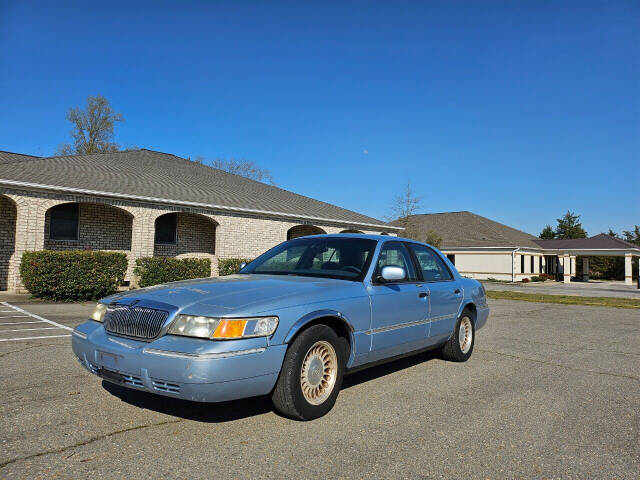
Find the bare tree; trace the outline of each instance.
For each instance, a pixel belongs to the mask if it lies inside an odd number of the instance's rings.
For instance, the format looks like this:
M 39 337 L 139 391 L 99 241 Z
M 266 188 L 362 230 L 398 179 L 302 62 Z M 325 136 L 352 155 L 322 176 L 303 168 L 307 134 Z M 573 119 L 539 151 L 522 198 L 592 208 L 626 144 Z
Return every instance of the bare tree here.
M 67 119 L 72 123 L 73 127 L 71 131 L 72 144 L 66 143 L 59 146 L 56 154 L 64 155 L 102 153 L 118 151 L 120 146 L 113 142 L 115 122 L 124 122 L 122 114 L 114 111 L 104 96 L 88 96 L 86 110 L 75 107 L 70 109 L 67 113 Z
M 391 212 L 388 218 L 392 221 L 396 219 L 400 227 L 402 227 L 408 230 L 410 222 L 410 217 L 416 213 L 421 207 L 422 198 L 416 195 L 412 189 L 410 180 L 407 181 L 406 189 L 400 194 L 395 196 L 391 208 Z
M 208 166 L 264 183 L 275 185 L 274 179 L 268 170 L 257 165 L 254 161 L 243 159 L 230 159 L 218 158 L 210 161 L 202 156 L 197 156 L 193 161 Z

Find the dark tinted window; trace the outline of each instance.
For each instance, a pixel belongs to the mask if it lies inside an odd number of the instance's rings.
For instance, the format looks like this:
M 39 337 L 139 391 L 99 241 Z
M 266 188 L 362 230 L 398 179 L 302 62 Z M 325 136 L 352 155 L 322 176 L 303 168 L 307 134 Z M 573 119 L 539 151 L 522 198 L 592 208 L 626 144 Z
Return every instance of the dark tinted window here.
M 362 280 L 369 266 L 376 244 L 375 240 L 353 238 L 319 237 L 307 237 L 288 241 L 270 250 L 256 259 L 244 268 L 240 273 L 287 275 L 312 276 L 334 278 L 349 280 Z
M 526 256 L 522 255 L 520 257 L 521 262 L 520 263 L 520 273 L 524 273 L 525 271 L 525 257 Z
M 176 244 L 176 237 L 177 213 L 172 213 L 163 215 L 157 218 L 155 222 L 155 243 Z
M 411 244 L 411 247 L 416 256 L 423 273 L 423 279 L 426 281 L 440 281 L 451 280 L 452 276 L 442 260 L 436 253 L 429 248 L 421 245 Z
M 75 203 L 55 206 L 50 211 L 50 221 L 49 238 L 55 240 L 78 240 L 79 204 Z
M 376 271 L 374 275 L 374 278 L 381 274 L 381 271 L 384 266 L 394 266 L 403 268 L 407 275 L 406 281 L 416 281 L 417 277 L 415 269 L 409 253 L 405 246 L 399 242 L 386 242 L 383 246 L 380 252 L 376 266 Z

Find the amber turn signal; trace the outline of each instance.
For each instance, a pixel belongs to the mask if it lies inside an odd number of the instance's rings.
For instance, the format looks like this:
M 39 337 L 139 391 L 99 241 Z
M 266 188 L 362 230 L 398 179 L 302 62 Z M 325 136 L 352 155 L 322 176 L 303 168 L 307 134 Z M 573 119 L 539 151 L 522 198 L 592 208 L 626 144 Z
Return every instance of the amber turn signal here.
M 245 328 L 248 322 L 247 320 L 228 320 L 222 319 L 213 334 L 212 338 L 224 338 L 228 339 L 235 338 L 242 338 L 244 334 Z

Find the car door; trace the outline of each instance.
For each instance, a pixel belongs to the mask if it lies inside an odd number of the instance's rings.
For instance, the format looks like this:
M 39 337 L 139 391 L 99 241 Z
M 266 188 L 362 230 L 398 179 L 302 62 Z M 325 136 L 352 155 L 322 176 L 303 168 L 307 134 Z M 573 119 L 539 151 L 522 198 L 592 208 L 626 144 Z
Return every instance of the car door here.
M 419 348 L 425 344 L 427 339 L 429 308 L 428 295 L 423 283 L 419 281 L 419 276 L 411 254 L 405 245 L 399 241 L 387 241 L 381 247 L 375 264 L 371 282 L 368 288 L 371 304 L 371 327 L 369 333 L 371 337 L 371 348 L 370 359 L 374 360 L 399 354 Z M 378 280 L 383 266 L 396 266 L 404 268 L 407 273 L 407 279 L 387 284 Z
M 438 343 L 447 339 L 453 331 L 463 296 L 462 287 L 438 253 L 434 250 L 424 245 L 410 243 L 409 247 L 412 251 L 422 272 L 422 278 L 429 292 L 430 312 L 429 318 L 430 322 L 428 335 L 430 344 Z

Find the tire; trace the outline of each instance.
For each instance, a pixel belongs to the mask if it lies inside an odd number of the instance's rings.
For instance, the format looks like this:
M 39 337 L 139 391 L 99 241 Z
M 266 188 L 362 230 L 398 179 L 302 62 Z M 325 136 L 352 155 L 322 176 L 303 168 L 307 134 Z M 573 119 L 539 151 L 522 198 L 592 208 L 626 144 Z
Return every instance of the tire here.
M 335 403 L 341 387 L 348 353 L 348 342 L 338 336 L 333 329 L 325 325 L 321 324 L 312 326 L 301 333 L 288 348 L 278 380 L 272 394 L 272 400 L 277 410 L 284 416 L 299 420 L 311 420 L 322 416 L 329 412 Z
M 475 328 L 472 315 L 468 310 L 464 310 L 456 323 L 454 331 L 449 340 L 443 346 L 441 352 L 443 357 L 448 360 L 458 362 L 464 362 L 468 360 L 472 353 L 475 340 Z M 464 335 L 464 340 L 461 345 L 460 338 Z

